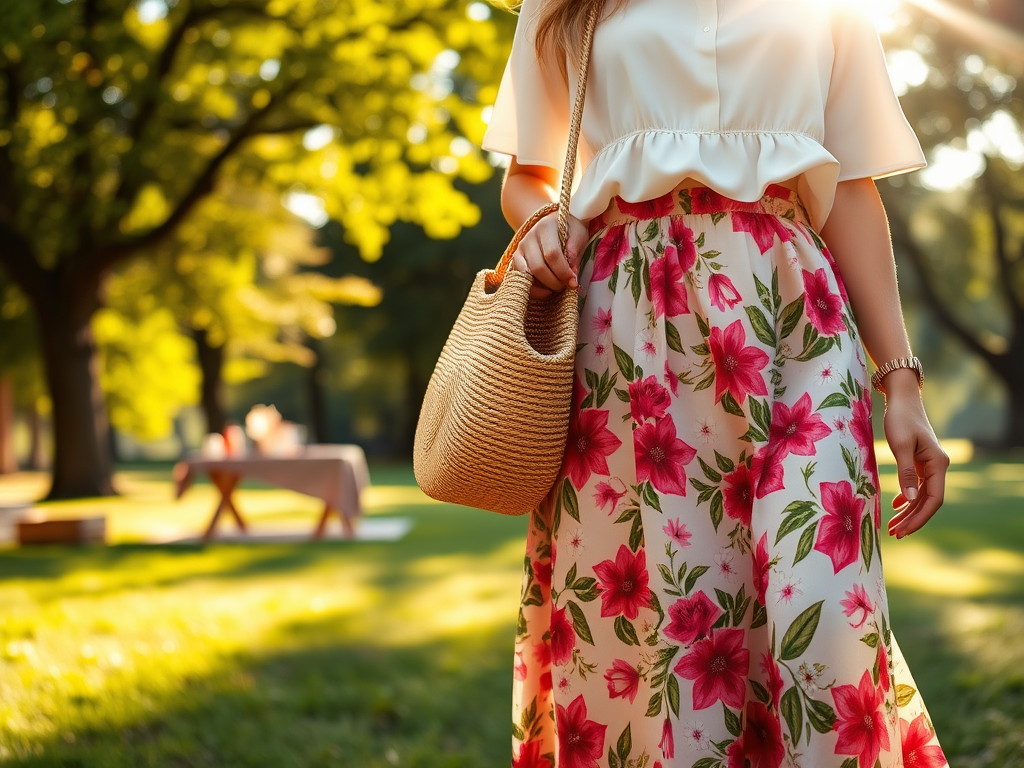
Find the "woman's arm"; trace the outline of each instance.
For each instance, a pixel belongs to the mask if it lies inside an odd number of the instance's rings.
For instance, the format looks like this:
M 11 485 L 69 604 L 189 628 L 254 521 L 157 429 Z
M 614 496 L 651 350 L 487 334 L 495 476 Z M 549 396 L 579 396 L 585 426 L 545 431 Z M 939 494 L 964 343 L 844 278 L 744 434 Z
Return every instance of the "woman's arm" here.
M 911 352 L 899 299 L 894 258 L 887 218 L 881 199 L 872 178 L 861 178 L 838 183 L 833 206 L 821 234 L 836 262 L 847 290 L 860 334 L 868 354 L 879 366 L 894 358 L 911 356 Z M 900 538 L 921 528 L 942 505 L 946 470 L 950 461 L 940 446 L 925 413 L 915 371 L 899 368 L 884 377 L 886 404 L 884 422 L 886 438 L 896 458 L 901 491 L 892 504 L 898 511 L 889 524 L 889 533 Z
M 568 286 L 575 289 L 579 286 L 575 270 L 579 255 L 588 240 L 588 228 L 575 217 L 569 216 L 567 254 L 562 254 L 558 239 L 556 215 L 550 214 L 539 221 L 522 240 L 511 263 L 512 269 L 532 273 L 535 278 L 530 294 L 531 298 L 543 298 Z M 514 156 L 503 180 L 501 199 L 502 212 L 509 223 L 516 230 L 537 210 L 558 198 L 558 192 L 555 188 L 559 172 L 546 166 L 532 165 L 519 165 Z

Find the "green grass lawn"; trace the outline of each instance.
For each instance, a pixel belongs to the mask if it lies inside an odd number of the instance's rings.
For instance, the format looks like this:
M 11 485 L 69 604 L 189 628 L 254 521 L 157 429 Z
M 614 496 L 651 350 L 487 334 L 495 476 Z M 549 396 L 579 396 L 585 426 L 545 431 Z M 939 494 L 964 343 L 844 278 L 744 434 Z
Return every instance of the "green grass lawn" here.
M 102 509 L 108 518 L 113 547 L 0 550 L 0 764 L 16 766 L 324 766 L 438 768 L 499 768 L 508 765 L 512 646 L 525 521 L 431 502 L 414 487 L 410 467 L 376 465 L 366 498 L 369 514 L 413 518 L 415 527 L 401 542 L 270 545 L 153 546 L 136 543 L 147 530 L 201 529 L 214 501 L 213 488 L 197 485 L 181 503 L 170 501 L 169 471 L 135 470 L 118 475 L 123 498 L 61 505 L 78 514 Z M 953 768 L 1024 768 L 1024 467 L 1007 461 L 966 463 L 952 467 L 946 508 L 922 533 L 884 544 L 894 628 L 931 711 Z M 317 504 L 296 494 L 253 487 L 241 491 L 238 503 L 257 525 L 315 520 Z M 39 478 L 0 479 L 0 496 L 32 491 Z M 887 499 L 895 487 L 892 468 L 885 468 Z

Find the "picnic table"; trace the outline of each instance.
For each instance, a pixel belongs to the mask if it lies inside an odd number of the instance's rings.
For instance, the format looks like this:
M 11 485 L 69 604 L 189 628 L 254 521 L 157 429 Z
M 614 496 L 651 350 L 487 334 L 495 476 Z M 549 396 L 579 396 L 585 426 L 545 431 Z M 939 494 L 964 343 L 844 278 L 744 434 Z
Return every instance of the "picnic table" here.
M 361 492 L 369 483 L 369 474 L 364 452 L 358 445 L 309 445 L 294 456 L 267 456 L 255 454 L 210 459 L 197 452 L 188 454 L 174 467 L 177 499 L 181 497 L 199 474 L 206 473 L 220 493 L 219 503 L 202 538 L 205 542 L 211 539 L 218 521 L 225 512 L 233 516 L 242 532 L 248 532 L 248 527 L 233 498 L 233 492 L 243 479 L 249 479 L 312 496 L 324 501 L 324 508 L 313 534 L 314 539 L 323 538 L 330 515 L 339 514 L 345 537 L 354 536 L 356 520 L 362 515 Z

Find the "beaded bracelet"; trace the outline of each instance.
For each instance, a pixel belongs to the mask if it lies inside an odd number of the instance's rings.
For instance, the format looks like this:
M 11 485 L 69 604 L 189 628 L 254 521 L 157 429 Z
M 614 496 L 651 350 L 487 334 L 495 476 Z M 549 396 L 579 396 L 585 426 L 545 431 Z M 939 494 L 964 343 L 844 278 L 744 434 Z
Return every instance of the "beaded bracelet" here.
M 885 390 L 881 385 L 881 380 L 889 373 L 900 368 L 908 368 L 915 371 L 918 378 L 919 388 L 923 386 L 924 379 L 923 368 L 920 361 L 916 356 L 893 359 L 886 363 L 875 371 L 871 378 L 871 385 L 878 391 L 884 394 Z

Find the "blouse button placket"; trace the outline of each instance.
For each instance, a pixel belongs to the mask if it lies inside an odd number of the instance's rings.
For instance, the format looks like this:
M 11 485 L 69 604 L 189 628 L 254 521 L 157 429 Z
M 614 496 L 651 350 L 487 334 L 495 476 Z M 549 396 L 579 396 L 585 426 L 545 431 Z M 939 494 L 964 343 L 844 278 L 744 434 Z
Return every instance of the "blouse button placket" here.
M 700 102 L 699 125 L 720 128 L 720 96 L 718 78 L 717 47 L 717 34 L 719 22 L 718 0 L 695 0 L 697 15 L 697 27 L 699 31 L 695 36 L 694 51 L 700 66 L 696 75 L 706 95 Z

